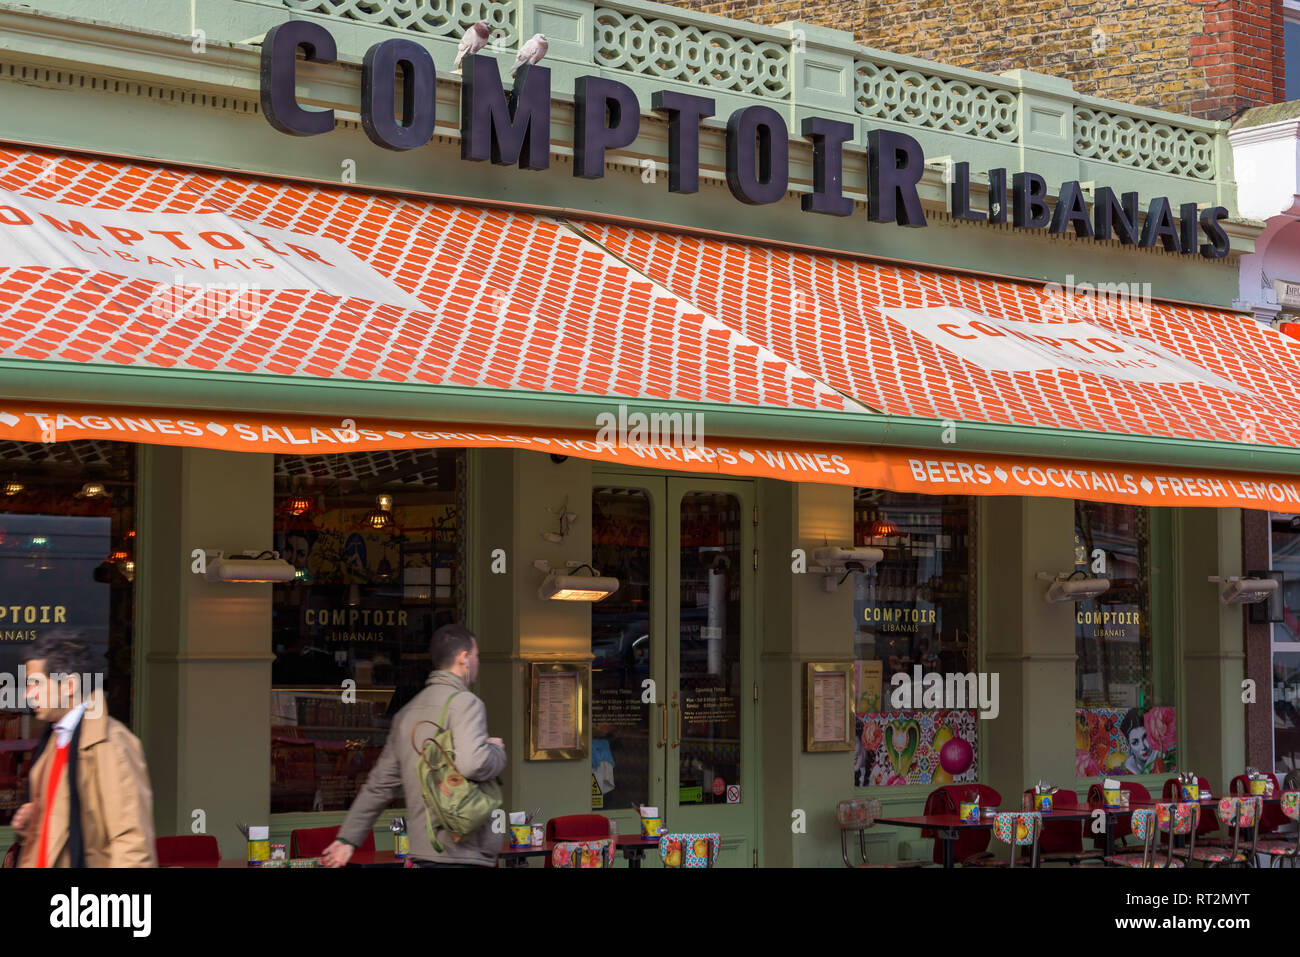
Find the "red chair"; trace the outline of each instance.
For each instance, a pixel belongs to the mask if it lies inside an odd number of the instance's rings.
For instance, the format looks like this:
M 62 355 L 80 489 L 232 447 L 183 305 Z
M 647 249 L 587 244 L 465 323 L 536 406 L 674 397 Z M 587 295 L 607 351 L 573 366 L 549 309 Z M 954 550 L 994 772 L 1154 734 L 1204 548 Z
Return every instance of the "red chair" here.
M 1200 814 L 1196 830 L 1197 840 L 1204 844 L 1201 836 L 1215 831 L 1219 828 L 1218 819 L 1214 813 Z M 1164 784 L 1162 794 L 1163 800 L 1175 803 L 1182 802 L 1181 786 L 1177 779 L 1168 779 Z M 1206 791 L 1213 791 L 1208 780 L 1202 777 L 1198 777 L 1198 785 L 1200 794 L 1204 798 Z M 1167 841 L 1169 832 L 1165 831 L 1161 835 L 1162 841 Z M 1221 793 L 1215 797 L 1223 797 Z M 1215 841 L 1223 841 L 1221 837 Z
M 980 784 L 943 785 L 930 793 L 923 808 L 923 814 L 957 814 L 961 803 L 971 791 L 978 793 L 981 807 L 998 807 L 1002 800 L 1000 793 L 991 787 Z M 953 858 L 956 863 L 976 865 L 983 860 L 993 860 L 993 856 L 987 849 L 991 839 L 991 832 L 985 828 L 960 831 L 953 847 Z M 944 859 L 942 843 L 934 829 L 927 828 L 921 830 L 921 837 L 934 839 L 933 861 L 941 865 Z
M 1067 861 L 1072 865 L 1085 861 L 1096 861 L 1100 863 L 1103 852 L 1095 849 L 1088 851 L 1083 850 L 1083 832 L 1086 822 L 1076 821 L 1049 821 L 1045 820 L 1039 842 L 1039 862 Z M 1053 808 L 1073 809 L 1078 806 L 1077 794 L 1072 790 L 1063 788 L 1053 793 Z M 1024 793 L 1024 807 L 1033 811 L 1033 789 L 1026 789 Z
M 546 822 L 545 837 L 548 842 L 567 841 L 574 841 L 578 842 L 600 840 L 610 837 L 610 822 L 605 816 L 594 814 L 580 814 L 552 818 Z M 552 867 L 552 859 L 548 856 L 545 860 L 544 868 Z
M 219 863 L 220 859 L 219 845 L 216 837 L 211 835 L 157 836 L 155 843 L 156 854 L 159 867 L 180 867 Z
M 1151 802 L 1150 793 L 1142 784 L 1135 782 L 1120 781 L 1121 790 L 1129 792 L 1130 806 L 1135 808 Z M 1131 819 L 1116 816 L 1112 823 L 1114 843 L 1118 846 L 1124 838 L 1132 834 Z M 1105 802 L 1100 784 L 1092 784 L 1089 789 L 1087 797 L 1089 802 L 1100 804 Z M 1104 851 L 1105 839 L 1104 835 L 1093 837 L 1094 848 Z
M 340 826 L 297 829 L 291 831 L 289 857 L 294 858 L 310 858 L 319 857 L 324 850 L 336 840 Z M 368 833 L 362 844 L 356 851 L 372 853 L 376 852 L 373 831 Z
M 1276 836 L 1276 832 L 1288 822 L 1280 804 L 1272 805 L 1265 804 L 1260 824 L 1260 835 Z M 1249 796 L 1249 779 L 1243 774 L 1235 777 L 1231 780 L 1229 790 L 1231 796 Z M 1280 796 L 1283 792 L 1275 775 L 1267 773 L 1272 785 L 1272 796 Z

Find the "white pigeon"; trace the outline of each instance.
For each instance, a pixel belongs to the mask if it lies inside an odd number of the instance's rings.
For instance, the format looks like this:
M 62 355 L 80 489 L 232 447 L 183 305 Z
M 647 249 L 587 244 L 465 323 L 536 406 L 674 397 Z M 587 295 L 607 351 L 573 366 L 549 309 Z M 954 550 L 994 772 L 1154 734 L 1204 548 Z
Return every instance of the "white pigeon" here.
M 491 27 L 489 21 L 481 20 L 469 28 L 460 40 L 457 55 L 454 62 L 454 68 L 459 70 L 463 58 L 468 55 L 476 54 L 488 44 L 491 33 Z
M 532 65 L 538 64 L 544 57 L 548 50 L 548 41 L 544 34 L 537 33 L 520 48 L 516 59 L 510 71 L 511 76 L 514 76 L 518 68 L 526 63 Z

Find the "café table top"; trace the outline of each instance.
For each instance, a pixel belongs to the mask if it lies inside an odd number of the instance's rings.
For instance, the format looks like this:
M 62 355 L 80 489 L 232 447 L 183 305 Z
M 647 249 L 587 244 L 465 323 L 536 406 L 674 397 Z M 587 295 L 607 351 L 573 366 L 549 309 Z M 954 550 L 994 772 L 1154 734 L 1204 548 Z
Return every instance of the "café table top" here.
M 884 817 L 876 819 L 878 824 L 922 828 L 940 828 L 944 829 L 963 828 L 973 829 L 992 828 L 997 815 L 982 815 L 979 821 L 963 821 L 958 814 L 947 813 L 912 816 Z M 1109 814 L 1127 814 L 1131 809 L 1108 807 L 1100 802 L 1083 802 L 1074 807 L 1062 807 L 1049 812 L 1040 812 L 1044 823 L 1055 821 L 1081 821 L 1091 818 L 1094 813 L 1099 810 Z M 1024 808 L 1000 808 L 997 813 L 1037 813 Z
M 353 853 L 348 866 L 358 867 L 379 866 L 399 866 L 404 862 L 391 850 L 364 851 L 358 850 Z M 515 859 L 531 857 L 548 857 L 554 849 L 555 842 L 547 841 L 543 845 L 511 848 L 506 838 L 499 854 L 501 858 Z M 616 847 L 621 850 L 657 848 L 659 840 L 658 836 L 648 838 L 633 834 L 617 836 Z M 185 862 L 177 867 L 190 868 L 249 868 L 248 862 L 243 858 L 214 861 Z

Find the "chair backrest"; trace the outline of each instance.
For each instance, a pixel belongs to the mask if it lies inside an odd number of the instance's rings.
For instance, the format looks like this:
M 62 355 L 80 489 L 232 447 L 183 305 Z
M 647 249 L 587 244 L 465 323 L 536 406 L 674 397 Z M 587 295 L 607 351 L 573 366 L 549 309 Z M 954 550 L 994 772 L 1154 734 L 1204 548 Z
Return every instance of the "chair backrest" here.
M 155 844 L 159 867 L 181 866 L 185 864 L 220 861 L 220 852 L 217 837 L 210 835 L 157 836 Z
M 661 860 L 666 867 L 677 868 L 710 868 L 714 866 L 720 846 L 720 833 L 673 833 L 669 832 L 660 836 L 659 849 Z
M 1220 822 L 1225 828 L 1234 826 L 1242 828 L 1254 827 L 1262 802 L 1257 798 L 1253 799 L 1249 797 L 1222 797 L 1219 801 L 1215 811 Z
M 551 841 L 589 841 L 603 839 L 609 837 L 609 819 L 601 815 L 593 814 L 577 814 L 548 819 L 546 826 L 546 840 Z
M 960 804 L 972 790 L 977 793 L 982 807 L 996 807 L 1003 801 L 999 791 L 989 786 L 977 784 L 944 785 L 932 791 L 927 797 L 923 812 L 927 815 L 934 814 L 958 813 Z M 989 830 L 982 829 L 964 829 L 958 835 L 953 848 L 954 860 L 959 862 L 972 855 L 986 850 L 991 839 Z M 935 863 L 943 863 L 942 841 L 934 840 L 933 859 Z M 922 829 L 920 837 L 936 838 L 938 834 L 932 829 Z
M 615 841 L 609 837 L 604 839 L 585 841 L 562 841 L 555 843 L 549 860 L 555 868 L 596 868 L 613 867 L 615 858 Z
M 1043 827 L 1042 815 L 1038 812 L 1023 811 L 1021 812 L 1000 812 L 994 817 L 993 835 L 996 839 L 1011 846 L 1011 867 L 1016 866 L 1017 851 L 1021 847 L 1029 847 L 1029 866 L 1038 867 L 1039 844 Z
M 605 839 L 610 836 L 610 820 L 599 814 L 576 814 L 552 818 L 547 821 L 545 829 L 545 839 L 550 842 L 573 841 L 581 842 Z M 545 859 L 544 867 L 548 868 L 553 866 L 553 856 Z
M 296 829 L 291 832 L 289 856 L 293 858 L 317 858 L 332 843 L 336 840 L 340 825 L 327 827 Z M 369 832 L 357 850 L 374 853 L 375 845 L 373 832 Z
M 880 800 L 873 798 L 858 798 L 841 801 L 837 804 L 837 817 L 841 831 L 860 831 L 873 827 L 876 819 L 882 816 L 882 806 Z
M 999 812 L 994 819 L 993 836 L 1003 843 L 1019 846 L 1031 846 L 1037 839 L 1042 827 L 1042 816 L 1039 812 L 1022 811 L 1020 812 Z
M 1300 789 L 1300 769 L 1290 771 L 1286 776 L 1283 783 L 1284 790 L 1291 790 Z
M 1180 802 L 1176 803 L 1160 803 L 1155 806 L 1157 824 L 1161 832 L 1169 832 L 1176 835 L 1185 835 L 1191 833 L 1199 821 L 1200 804 L 1196 802 Z
M 1280 797 L 1280 806 L 1283 813 L 1286 817 L 1292 820 L 1300 819 L 1300 791 L 1286 791 Z

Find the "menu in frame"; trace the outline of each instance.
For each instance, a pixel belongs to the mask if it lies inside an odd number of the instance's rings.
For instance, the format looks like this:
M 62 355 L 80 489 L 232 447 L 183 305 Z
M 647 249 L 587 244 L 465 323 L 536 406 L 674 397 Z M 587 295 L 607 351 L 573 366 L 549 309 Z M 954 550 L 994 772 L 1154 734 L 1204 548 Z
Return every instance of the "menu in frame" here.
M 805 687 L 806 751 L 848 750 L 851 746 L 852 689 L 853 663 L 809 663 Z
M 537 696 L 534 703 L 537 734 L 536 746 L 540 750 L 570 750 L 578 748 L 577 693 L 577 674 L 570 672 L 537 675 Z
M 572 760 L 588 756 L 590 745 L 586 716 L 589 705 L 587 699 L 590 676 L 589 667 L 583 662 L 531 662 L 529 669 L 528 734 L 528 760 Z

